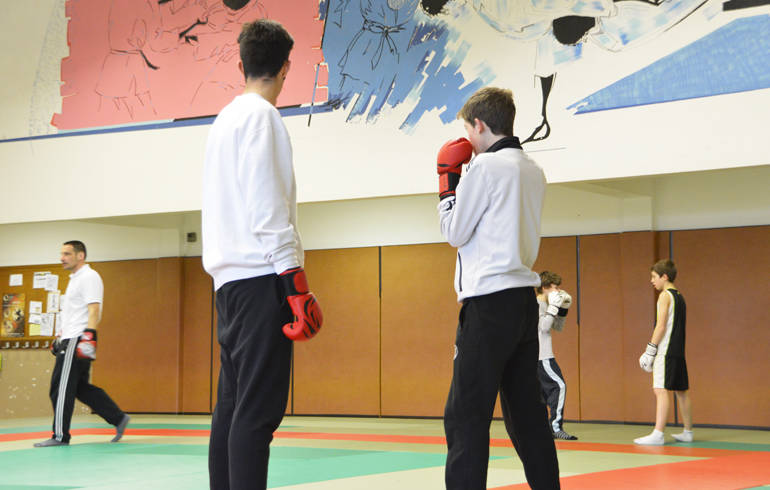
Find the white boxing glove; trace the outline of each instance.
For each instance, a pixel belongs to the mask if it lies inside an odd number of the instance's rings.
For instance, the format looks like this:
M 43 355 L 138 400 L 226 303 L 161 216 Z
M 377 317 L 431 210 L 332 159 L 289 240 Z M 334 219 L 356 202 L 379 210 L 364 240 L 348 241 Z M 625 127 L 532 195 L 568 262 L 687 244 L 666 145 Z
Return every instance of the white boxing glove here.
M 570 295 L 566 291 L 560 290 L 559 292 L 562 299 L 560 306 L 558 310 L 558 316 L 563 317 L 567 315 L 568 310 L 572 303 L 572 299 Z
M 640 366 L 644 371 L 649 372 L 653 372 L 653 365 L 657 351 L 657 345 L 652 343 L 648 343 L 645 351 L 639 359 Z
M 559 312 L 559 308 L 562 306 L 563 298 L 560 291 L 554 290 L 549 293 L 547 298 L 548 304 L 546 311 L 549 314 L 553 316 L 557 316 Z

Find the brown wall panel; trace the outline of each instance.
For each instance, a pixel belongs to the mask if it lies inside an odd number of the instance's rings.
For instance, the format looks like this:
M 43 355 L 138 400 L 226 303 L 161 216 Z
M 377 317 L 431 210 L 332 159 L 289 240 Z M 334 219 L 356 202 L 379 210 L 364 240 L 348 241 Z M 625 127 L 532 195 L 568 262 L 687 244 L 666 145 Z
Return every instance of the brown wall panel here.
M 452 375 L 452 363 L 459 308 L 453 286 L 456 250 L 446 243 L 436 244 L 382 247 L 382 341 L 382 415 L 442 416 Z
M 179 258 L 105 262 L 91 264 L 102 276 L 105 286 L 103 319 L 99 329 L 99 356 L 93 367 L 93 382 L 105 389 L 126 412 L 177 412 L 179 407 L 178 398 L 179 379 L 181 262 Z
M 182 342 L 181 388 L 182 397 L 181 411 L 187 413 L 206 413 L 210 411 L 211 393 L 212 348 L 211 344 L 213 329 L 213 284 L 211 278 L 203 269 L 200 257 L 183 258 L 182 327 L 183 325 Z
M 580 256 L 580 298 L 581 304 L 580 347 L 580 358 L 581 420 L 616 420 L 623 415 L 618 407 L 623 397 L 623 365 L 632 361 L 623 357 L 623 344 L 622 327 L 623 323 L 622 294 L 619 271 L 621 264 L 619 234 L 582 236 L 579 240 Z
M 579 346 L 580 332 L 578 324 L 577 263 L 576 237 L 570 237 L 550 237 L 542 239 L 538 257 L 532 269 L 539 273 L 546 270 L 558 273 L 562 278 L 562 289 L 566 290 L 573 298 L 573 304 L 566 318 L 564 329 L 560 332 L 552 331 L 552 337 L 554 356 L 562 371 L 567 389 L 567 395 L 565 403 L 564 416 L 566 420 L 580 420 L 580 391 Z
M 706 230 L 676 231 L 673 236 L 673 253 L 678 270 L 676 284 L 681 290 L 687 304 L 687 326 L 686 351 L 694 419 L 695 423 L 759 426 L 770 427 L 770 357 L 767 350 L 770 345 L 770 311 L 767 306 L 770 293 L 770 226 Z
M 651 375 L 639 368 L 638 359 L 650 340 L 655 322 L 655 304 L 657 295 L 650 282 L 650 268 L 656 260 L 658 233 L 648 232 L 628 232 L 620 234 L 620 265 L 619 274 L 622 299 L 622 342 L 623 361 L 621 367 L 623 379 L 622 385 L 623 395 L 621 409 L 611 420 L 617 420 L 641 422 L 653 422 L 655 417 L 655 401 L 653 393 Z M 668 247 L 667 236 L 665 240 L 666 252 Z
M 309 341 L 294 343 L 294 359 L 293 408 L 295 414 L 346 414 L 379 415 L 379 249 L 375 247 L 346 249 L 307 251 L 305 267 L 310 287 L 319 301 L 324 317 L 323 327 L 317 336 Z

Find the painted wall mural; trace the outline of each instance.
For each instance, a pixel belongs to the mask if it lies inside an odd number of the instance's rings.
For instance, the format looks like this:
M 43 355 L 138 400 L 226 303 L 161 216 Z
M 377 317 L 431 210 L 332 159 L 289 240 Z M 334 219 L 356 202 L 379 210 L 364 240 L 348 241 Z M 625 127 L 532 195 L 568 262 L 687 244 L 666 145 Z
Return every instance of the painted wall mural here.
M 523 93 L 516 133 L 527 143 L 553 142 L 561 119 L 595 112 L 770 88 L 770 0 L 386 0 L 67 0 L 69 56 L 61 61 L 62 110 L 51 121 L 60 131 L 212 116 L 244 88 L 238 67 L 237 35 L 243 22 L 264 16 L 282 22 L 295 38 L 291 73 L 278 105 L 303 109 L 299 113 L 343 111 L 346 123 L 374 125 L 384 121 L 409 134 L 426 118 L 437 118 L 444 124 L 451 122 L 470 93 L 487 84 L 514 86 L 517 97 Z M 673 51 L 655 56 L 636 47 L 672 36 L 696 15 L 697 36 Z M 605 65 L 634 58 L 634 71 L 612 80 L 591 76 Z M 553 95 L 567 89 L 568 103 Z
M 288 80 L 279 102 L 283 106 L 297 105 L 326 100 L 323 89 L 314 91 L 322 58 L 320 47 L 323 25 L 318 16 L 318 2 L 313 0 L 225 0 L 86 0 L 67 0 L 65 13 L 69 18 L 68 32 L 69 56 L 61 61 L 62 112 L 53 116 L 52 124 L 62 130 L 214 115 L 244 88 L 243 77 L 237 68 L 238 56 L 237 36 L 244 21 L 265 17 L 281 21 L 295 37 L 295 48 L 292 53 L 292 77 Z

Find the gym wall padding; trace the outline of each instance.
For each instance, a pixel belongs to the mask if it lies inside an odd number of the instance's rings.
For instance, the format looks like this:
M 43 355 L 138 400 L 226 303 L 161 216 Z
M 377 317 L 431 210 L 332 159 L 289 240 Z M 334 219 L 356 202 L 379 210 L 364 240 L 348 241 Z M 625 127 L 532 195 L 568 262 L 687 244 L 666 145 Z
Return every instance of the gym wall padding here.
M 377 247 L 306 251 L 305 267 L 310 288 L 317 297 L 325 319 L 322 329 L 317 337 L 307 342 L 295 342 L 294 347 L 294 393 L 293 408 L 295 414 L 342 414 L 379 415 L 380 379 L 379 351 L 380 343 L 379 314 L 379 251 Z
M 679 273 L 676 283 L 687 301 L 687 327 L 686 350 L 695 423 L 732 424 L 770 427 L 770 357 L 767 350 L 770 345 L 770 313 L 768 309 L 768 298 L 770 294 L 770 226 L 741 228 L 680 231 L 673 232 L 673 254 Z
M 382 415 L 442 416 L 451 379 L 454 344 L 459 308 L 453 286 L 456 255 L 456 249 L 445 243 L 435 244 L 382 247 L 381 340 L 382 364 Z
M 770 226 L 705 230 L 650 232 L 544 238 L 535 270 L 549 269 L 560 273 L 574 301 L 564 331 L 553 334 L 555 354 L 567 382 L 566 420 L 653 422 L 655 405 L 650 376 L 639 369 L 638 358 L 653 331 L 656 294 L 649 282 L 649 268 L 655 260 L 669 256 L 669 237 L 680 276 L 676 281 L 688 304 L 687 354 L 695 424 L 770 427 L 770 387 L 768 383 L 770 332 L 767 308 Z M 451 376 L 453 346 L 459 308 L 452 286 L 456 249 L 442 243 L 436 244 L 307 251 L 306 260 L 309 281 L 323 308 L 326 324 L 318 338 L 295 346 L 293 396 L 286 413 L 392 416 L 442 416 Z M 105 305 L 93 378 L 128 412 L 206 412 L 214 409 L 219 364 L 210 278 L 202 271 L 198 257 L 92 263 L 105 281 Z M 19 376 L 12 377 L 21 390 L 42 392 L 36 399 L 47 400 L 48 377 L 42 369 L 54 359 L 45 351 L 28 351 L 29 385 L 21 387 Z M 12 363 L 22 352 L 3 350 L 4 364 L 0 377 L 0 393 L 6 390 Z M 43 270 L 56 271 L 55 265 L 0 268 L 0 281 L 15 272 Z M 16 401 L 8 400 L 8 410 L 31 414 Z M 49 415 L 51 407 L 46 401 L 34 415 Z M 59 286 L 66 287 L 65 272 Z
M 624 364 L 631 366 L 632 359 L 623 359 L 622 344 L 622 330 L 623 320 L 620 272 L 621 260 L 618 234 L 581 236 L 579 240 L 580 252 L 580 306 L 581 311 L 579 355 L 580 369 L 580 386 L 581 420 L 612 420 L 622 416 L 622 410 L 618 410 L 623 392 L 623 374 Z
M 155 259 L 95 263 L 91 266 L 101 274 L 105 287 L 103 317 L 99 329 L 97 361 L 93 364 L 92 377 L 93 383 L 105 389 L 126 412 L 180 412 L 181 321 L 182 258 L 162 258 Z
M 651 387 L 651 375 L 639 368 L 638 359 L 651 337 L 656 319 L 655 313 L 657 296 L 650 282 L 650 268 L 658 259 L 668 257 L 666 244 L 666 255 L 661 255 L 656 243 L 659 233 L 655 232 L 635 232 L 620 234 L 618 243 L 620 250 L 621 264 L 618 276 L 620 282 L 622 323 L 614 326 L 622 332 L 622 342 L 620 346 L 623 354 L 623 363 L 620 368 L 623 376 L 622 389 L 622 401 L 618 406 L 622 408 L 623 420 L 640 422 L 649 421 L 654 411 L 655 400 Z
M 211 383 L 212 353 L 211 344 L 213 333 L 212 325 L 213 317 L 213 282 L 203 269 L 200 258 L 196 257 L 185 257 L 183 261 L 182 329 L 181 398 L 181 411 L 187 413 L 208 413 L 211 409 Z

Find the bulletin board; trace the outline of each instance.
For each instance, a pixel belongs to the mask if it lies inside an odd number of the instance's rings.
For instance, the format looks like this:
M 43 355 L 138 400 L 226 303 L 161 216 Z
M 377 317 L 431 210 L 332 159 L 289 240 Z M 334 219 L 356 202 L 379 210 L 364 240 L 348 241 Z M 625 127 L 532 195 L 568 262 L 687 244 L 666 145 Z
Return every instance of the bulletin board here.
M 41 349 L 48 348 L 54 336 L 59 308 L 60 292 L 64 290 L 69 279 L 67 274 L 62 271 L 60 263 L 51 265 L 0 267 L 0 297 L 2 301 L 2 323 L 0 323 L 0 349 Z M 55 320 L 45 320 L 53 316 Z

